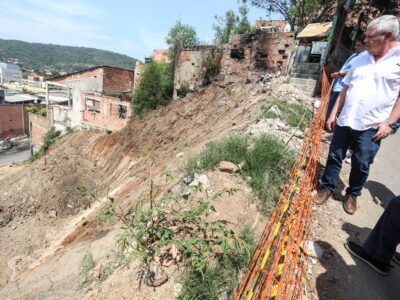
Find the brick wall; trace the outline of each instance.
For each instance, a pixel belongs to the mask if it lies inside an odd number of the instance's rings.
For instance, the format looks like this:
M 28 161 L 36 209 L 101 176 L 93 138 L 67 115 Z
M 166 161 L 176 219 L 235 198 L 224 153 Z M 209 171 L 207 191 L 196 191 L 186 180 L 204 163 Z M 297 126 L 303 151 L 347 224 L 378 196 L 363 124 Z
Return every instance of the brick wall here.
M 291 53 L 293 50 L 295 45 L 294 32 L 284 32 L 276 33 L 260 32 L 257 53 L 255 59 L 255 68 L 262 68 L 265 66 L 266 69 L 274 71 L 281 71 L 285 73 L 288 71 L 288 65 Z
M 52 82 L 66 83 L 69 81 L 86 79 L 90 78 L 99 77 L 103 78 L 103 91 L 128 91 L 132 90 L 133 85 L 134 71 L 110 67 L 99 67 L 97 68 L 91 69 L 69 74 L 55 78 L 51 79 Z
M 54 78 L 50 79 L 50 81 L 62 83 L 64 83 L 64 84 L 69 81 L 75 80 L 86 79 L 96 77 L 103 77 L 103 73 L 104 71 L 102 67 L 98 67 L 93 69 L 85 70 L 79 72 L 68 74 Z
M 82 123 L 83 127 L 93 127 L 112 131 L 121 129 L 127 124 L 129 116 L 131 115 L 131 109 L 130 102 L 126 101 L 122 101 L 117 97 L 110 97 L 112 96 L 91 93 L 81 94 L 82 118 Z M 94 100 L 99 102 L 96 106 L 97 111 L 90 111 L 87 105 L 86 99 Z M 126 107 L 126 111 L 124 114 L 125 118 L 121 115 L 119 109 L 119 105 L 122 105 Z
M 0 106 L 0 134 L 1 136 L 29 134 L 29 120 L 28 113 L 25 107 L 34 105 L 35 106 L 40 107 L 40 105 L 31 104 L 27 105 L 23 104 L 5 104 Z
M 133 86 L 134 78 L 134 72 L 132 71 L 109 67 L 104 67 L 103 88 L 104 91 L 131 91 Z
M 272 33 L 264 31 L 260 31 L 255 34 L 231 35 L 229 42 L 224 52 L 222 74 L 225 76 L 240 75 L 245 78 L 250 71 L 280 71 L 284 73 L 288 72 L 288 66 L 290 57 L 295 45 L 294 32 L 286 32 Z
M 256 28 L 265 27 L 278 27 L 282 32 L 285 30 L 286 22 L 285 20 L 256 20 L 255 25 Z
M 170 56 L 169 55 L 169 51 L 167 50 L 153 50 L 153 61 L 159 63 L 159 62 L 163 62 L 167 63 L 171 62 Z
M 48 115 L 48 117 L 39 116 L 39 115 L 31 113 L 29 113 L 29 121 L 31 130 L 30 135 L 31 133 L 31 145 L 34 146 L 38 146 L 42 144 L 43 138 L 47 131 L 51 126 L 51 113 L 49 110 Z
M 229 42 L 226 47 L 223 57 L 223 66 L 222 73 L 225 77 L 234 76 L 240 76 L 246 78 L 248 74 L 251 69 L 252 57 L 252 50 L 255 39 L 255 34 L 244 34 L 242 35 L 236 34 L 230 36 Z
M 136 61 L 135 65 L 134 76 L 134 81 L 133 88 L 135 89 L 138 85 L 139 84 L 142 77 L 142 73 L 144 69 L 145 65 L 139 61 Z

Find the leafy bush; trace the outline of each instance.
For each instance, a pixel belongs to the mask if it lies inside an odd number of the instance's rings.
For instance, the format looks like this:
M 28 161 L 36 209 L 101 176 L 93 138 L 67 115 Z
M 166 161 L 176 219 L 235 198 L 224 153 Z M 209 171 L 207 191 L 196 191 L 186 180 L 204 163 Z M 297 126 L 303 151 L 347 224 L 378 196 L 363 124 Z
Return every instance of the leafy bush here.
M 166 265 L 183 263 L 187 269 L 183 277 L 183 289 L 178 299 L 216 299 L 217 294 L 226 290 L 232 292 L 236 284 L 241 270 L 246 267 L 255 248 L 253 233 L 249 226 L 245 226 L 238 235 L 226 226 L 225 222 L 217 221 L 209 222 L 208 218 L 216 209 L 208 202 L 199 197 L 195 203 L 194 198 L 184 196 L 182 197 L 167 197 L 162 199 L 152 208 L 143 208 L 141 200 L 135 210 L 129 209 L 127 214 L 115 203 L 113 197 L 108 198 L 112 201 L 99 216 L 100 220 L 111 223 L 116 219 L 120 220 L 125 226 L 118 239 L 121 257 L 134 257 L 140 259 L 143 266 L 139 276 L 149 284 L 155 279 L 151 277 L 150 264 L 155 263 L 162 265 Z
M 31 105 L 27 107 L 26 106 L 26 111 L 30 113 L 37 113 L 38 110 L 37 107 L 36 107 L 32 105 Z
M 261 210 L 265 212 L 269 206 L 279 194 L 283 185 L 287 178 L 287 174 L 293 164 L 295 153 L 285 147 L 285 145 L 275 137 L 266 135 L 251 139 L 247 136 L 233 135 L 219 142 L 207 144 L 201 154 L 189 156 L 185 166 L 185 170 L 188 175 L 192 175 L 196 172 L 200 172 L 204 170 L 209 170 L 216 166 L 221 161 L 226 160 L 238 164 L 244 162 L 244 166 L 240 173 L 246 178 L 251 177 L 250 184 L 257 195 L 262 201 Z
M 187 94 L 191 92 L 191 90 L 188 83 L 187 82 L 183 82 L 180 87 L 177 91 L 177 95 L 181 98 L 184 98 Z
M 251 33 L 255 30 L 251 26 L 249 20 L 248 22 L 247 16 L 249 11 L 248 6 L 244 5 L 239 7 L 239 16 L 236 15 L 233 10 L 229 10 L 226 12 L 224 17 L 219 16 L 215 16 L 217 23 L 212 26 L 215 33 L 215 42 L 218 44 L 225 44 L 229 42 L 229 37 L 232 33 L 239 34 L 244 34 Z
M 133 96 L 133 102 L 132 106 L 134 114 L 140 115 L 147 111 L 155 109 L 159 106 L 163 106 L 168 104 L 172 98 L 173 88 L 173 75 L 170 63 L 158 63 L 152 62 L 146 66 L 142 74 L 142 78 L 138 86 L 135 90 Z
M 37 114 L 41 116 L 45 116 L 47 115 L 47 111 L 45 107 L 40 108 L 40 109 L 34 106 L 30 106 L 26 107 L 27 112 Z
M 289 126 L 294 127 L 299 127 L 300 130 L 304 131 L 307 129 L 312 118 L 312 112 L 305 107 L 299 103 L 294 102 L 290 102 L 280 99 L 275 99 L 269 102 L 263 107 L 262 112 L 263 110 L 262 117 L 267 118 L 278 118 L 286 122 Z
M 42 108 L 36 113 L 42 116 L 47 116 L 47 112 L 46 108 Z
M 124 223 L 126 227 L 119 237 L 118 242 L 121 254 L 133 255 L 134 257 L 139 258 L 144 266 L 149 266 L 151 262 L 158 260 L 161 264 L 171 261 L 177 263 L 182 260 L 188 268 L 199 273 L 203 276 L 208 268 L 211 259 L 218 259 L 236 252 L 245 251 L 249 257 L 249 246 L 222 222 L 208 222 L 206 218 L 216 209 L 208 202 L 199 197 L 195 206 L 191 206 L 191 199 L 185 197 L 176 200 L 172 206 L 165 202 L 158 203 L 156 207 L 147 209 L 141 208 L 129 214 L 125 214 L 118 211 L 118 206 L 112 201 L 111 205 L 107 207 L 99 217 L 103 222 L 112 221 L 115 217 Z M 175 255 L 165 250 L 175 248 Z
M 218 260 L 213 267 L 208 268 L 204 274 L 191 270 L 190 270 L 184 274 L 183 286 L 178 298 L 183 300 L 198 299 L 216 300 L 220 298 L 221 293 L 226 292 L 229 300 L 231 298 L 238 282 L 240 272 L 247 267 L 250 260 L 250 257 L 247 251 L 234 251 L 230 248 L 229 254 Z M 250 253 L 253 253 L 255 249 L 255 243 L 253 233 L 250 226 L 245 226 L 241 232 L 239 237 L 249 247 Z
M 59 136 L 60 136 L 61 132 L 56 130 L 54 126 L 53 126 L 49 128 L 49 129 L 46 133 L 43 139 L 42 145 L 40 149 L 35 153 L 31 156 L 30 160 L 33 161 L 43 156 L 51 145 L 55 143 Z
M 213 51 L 206 58 L 203 63 L 203 66 L 205 70 L 202 83 L 204 85 L 210 84 L 213 80 L 219 73 L 220 71 L 220 64 L 221 56 L 222 56 L 221 52 Z

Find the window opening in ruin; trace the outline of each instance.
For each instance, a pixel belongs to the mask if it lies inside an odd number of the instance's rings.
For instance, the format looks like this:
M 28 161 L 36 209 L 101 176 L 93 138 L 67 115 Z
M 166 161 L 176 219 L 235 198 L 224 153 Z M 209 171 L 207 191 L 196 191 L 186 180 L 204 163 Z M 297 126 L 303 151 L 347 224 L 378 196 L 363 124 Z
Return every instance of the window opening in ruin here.
M 93 99 L 87 97 L 86 100 L 86 110 L 97 113 L 100 113 L 100 101 Z
M 240 60 L 245 58 L 243 57 L 245 57 L 243 48 L 238 48 L 240 49 L 231 49 L 230 57 L 233 59 L 238 59 Z
M 127 106 L 125 105 L 120 105 L 122 104 L 118 105 L 118 115 L 119 119 L 126 119 L 127 117 Z

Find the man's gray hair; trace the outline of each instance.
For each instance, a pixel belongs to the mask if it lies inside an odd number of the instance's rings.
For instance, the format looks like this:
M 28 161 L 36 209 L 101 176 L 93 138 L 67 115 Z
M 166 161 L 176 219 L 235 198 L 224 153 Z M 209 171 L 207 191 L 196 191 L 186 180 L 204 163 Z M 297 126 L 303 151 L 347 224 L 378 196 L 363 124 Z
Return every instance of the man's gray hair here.
M 395 16 L 393 15 L 384 15 L 382 16 L 374 19 L 368 24 L 367 29 L 371 27 L 372 26 L 377 25 L 377 33 L 381 33 L 381 34 L 389 32 L 393 33 L 392 34 L 394 39 L 398 39 L 397 38 L 399 34 L 399 22 Z

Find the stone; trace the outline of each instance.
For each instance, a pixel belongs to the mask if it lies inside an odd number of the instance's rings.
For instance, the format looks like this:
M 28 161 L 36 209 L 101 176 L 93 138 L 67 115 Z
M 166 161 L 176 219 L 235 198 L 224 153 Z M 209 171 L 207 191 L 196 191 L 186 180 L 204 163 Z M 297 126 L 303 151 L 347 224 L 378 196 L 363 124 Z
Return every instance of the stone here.
M 204 174 L 199 175 L 195 173 L 193 181 L 188 185 L 191 187 L 196 187 L 201 185 L 204 186 L 208 186 L 208 179 L 206 175 Z
M 234 173 L 238 171 L 240 169 L 236 164 L 226 161 L 221 161 L 219 165 L 218 166 L 219 171 L 224 172 L 230 173 Z
M 55 210 L 50 210 L 49 213 L 49 217 L 54 218 L 58 217 L 57 216 L 57 211 Z
M 191 176 L 187 176 L 183 178 L 183 182 L 187 185 L 188 185 L 192 182 L 194 178 Z
M 107 265 L 106 261 L 102 261 L 100 262 L 99 262 L 97 266 L 91 271 L 91 275 L 95 278 L 100 278 L 100 277 L 102 273 L 102 272 L 106 266 Z
M 157 266 L 154 271 L 150 271 L 148 278 L 146 278 L 145 282 L 148 286 L 153 287 L 157 287 L 162 285 L 168 281 L 168 276 L 163 270 L 161 267 Z
M 176 283 L 173 287 L 174 298 L 175 296 L 176 300 L 180 294 L 183 287 L 182 284 L 178 283 Z
M 316 242 L 312 241 L 305 241 L 300 245 L 301 249 L 309 256 L 313 257 L 314 258 L 318 258 L 318 259 L 322 257 L 324 251 L 322 249 Z
M 176 158 L 180 158 L 184 156 L 184 152 L 181 152 L 177 154 L 176 157 Z

